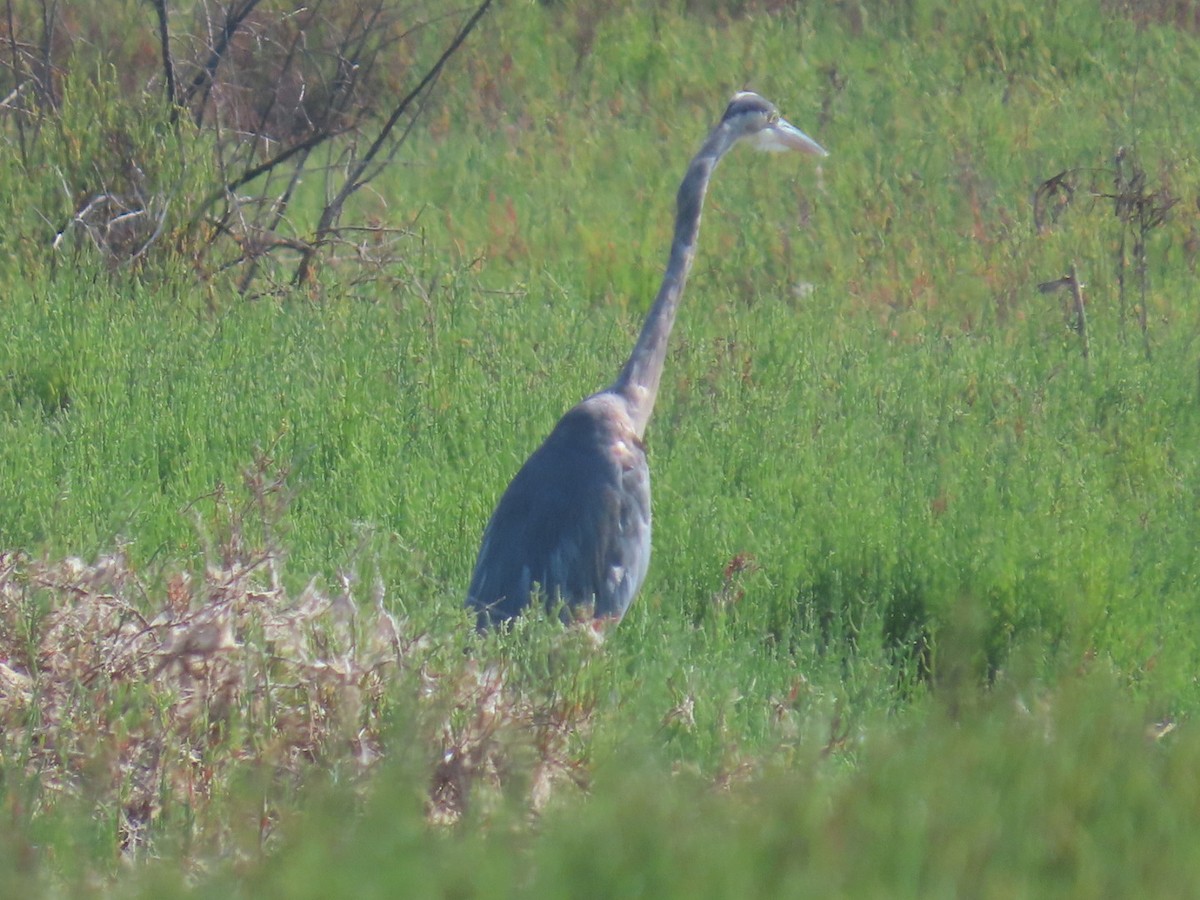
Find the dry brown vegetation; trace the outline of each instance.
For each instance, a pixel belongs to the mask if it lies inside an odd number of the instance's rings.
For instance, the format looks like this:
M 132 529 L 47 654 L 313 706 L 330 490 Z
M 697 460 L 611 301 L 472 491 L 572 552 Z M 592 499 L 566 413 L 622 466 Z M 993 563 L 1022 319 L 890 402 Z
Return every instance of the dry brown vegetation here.
M 260 803 L 252 813 L 259 848 L 269 841 L 280 805 L 296 794 L 312 767 L 365 781 L 397 742 L 424 762 L 428 776 L 427 814 L 431 822 L 450 824 L 461 818 L 471 798 L 511 796 L 515 786 L 535 813 L 560 779 L 582 784 L 582 763 L 572 754 L 591 712 L 556 695 L 532 692 L 512 684 L 503 661 L 481 669 L 458 648 L 439 647 L 391 613 L 382 583 L 371 586 L 369 603 L 355 593 L 355 578 L 347 574 L 333 591 L 311 582 L 297 593 L 283 587 L 281 554 L 270 535 L 286 492 L 283 474 L 268 475 L 268 459 L 246 472 L 247 500 L 238 507 L 220 490 L 207 499 L 223 511 L 224 532 L 202 567 L 144 575 L 119 550 L 88 562 L 76 558 L 40 560 L 16 550 L 0 555 L 0 755 L 8 772 L 25 770 L 41 813 L 75 800 L 87 803 L 99 819 L 114 819 L 123 854 L 136 857 L 152 845 L 163 816 L 191 815 L 189 841 L 222 855 L 234 850 L 228 790 L 242 772 L 258 778 Z M 408 712 L 400 729 L 391 713 L 397 706 Z M 247 538 L 259 529 L 264 540 Z

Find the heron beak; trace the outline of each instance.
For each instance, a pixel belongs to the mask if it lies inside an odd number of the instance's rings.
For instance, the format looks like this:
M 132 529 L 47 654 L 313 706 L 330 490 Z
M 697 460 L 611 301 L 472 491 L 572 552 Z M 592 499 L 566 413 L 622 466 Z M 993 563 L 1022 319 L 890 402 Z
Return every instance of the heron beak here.
M 780 118 L 756 134 L 756 142 L 759 149 L 774 152 L 794 150 L 818 156 L 827 156 L 828 152 L 815 141 L 784 119 Z

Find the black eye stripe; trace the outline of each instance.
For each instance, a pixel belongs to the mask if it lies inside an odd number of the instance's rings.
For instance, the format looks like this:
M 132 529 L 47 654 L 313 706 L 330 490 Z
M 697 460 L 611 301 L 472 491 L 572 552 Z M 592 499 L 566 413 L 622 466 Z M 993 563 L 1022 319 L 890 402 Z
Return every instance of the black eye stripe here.
M 739 98 L 734 99 L 727 108 L 723 118 L 727 119 L 747 114 L 756 113 L 766 115 L 770 121 L 778 120 L 778 114 L 774 107 L 760 98 Z

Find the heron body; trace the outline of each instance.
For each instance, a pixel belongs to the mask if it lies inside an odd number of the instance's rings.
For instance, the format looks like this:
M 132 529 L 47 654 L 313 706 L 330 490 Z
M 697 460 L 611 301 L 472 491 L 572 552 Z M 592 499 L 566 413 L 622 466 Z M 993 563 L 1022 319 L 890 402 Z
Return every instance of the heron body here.
M 694 257 L 704 199 L 715 164 L 740 140 L 750 138 L 763 150 L 796 150 L 825 156 L 823 148 L 780 117 L 773 105 L 755 93 L 738 92 L 688 168 L 678 192 L 675 231 L 664 279 L 634 348 L 615 383 L 571 408 L 517 473 L 502 496 L 485 530 L 466 600 L 481 630 L 519 615 L 537 595 L 566 618 L 590 618 L 595 624 L 620 621 L 643 583 L 650 559 L 651 514 L 649 472 L 643 438 L 655 401 L 678 304 Z
M 483 625 L 520 614 L 536 588 L 548 603 L 564 602 L 568 609 L 586 601 L 597 618 L 621 618 L 644 580 L 650 555 L 650 503 L 649 474 L 645 450 L 617 399 L 602 394 L 587 399 L 565 414 L 541 446 L 529 458 L 504 493 L 485 533 L 469 595 Z M 477 598 L 490 598 L 482 609 Z

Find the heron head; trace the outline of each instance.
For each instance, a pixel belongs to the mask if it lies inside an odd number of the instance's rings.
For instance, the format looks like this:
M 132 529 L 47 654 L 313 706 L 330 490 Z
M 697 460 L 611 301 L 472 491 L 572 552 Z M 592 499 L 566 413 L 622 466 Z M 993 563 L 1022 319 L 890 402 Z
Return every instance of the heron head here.
M 747 139 L 759 149 L 774 152 L 796 150 L 818 156 L 828 156 L 827 151 L 811 138 L 781 117 L 775 105 L 753 92 L 743 91 L 734 95 L 722 118 L 722 124 L 727 126 L 732 132 L 734 140 Z

